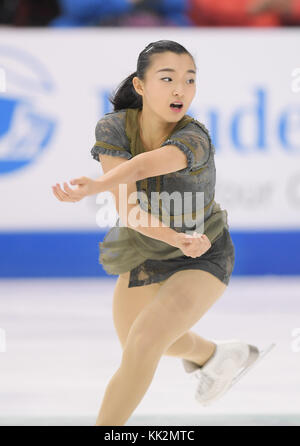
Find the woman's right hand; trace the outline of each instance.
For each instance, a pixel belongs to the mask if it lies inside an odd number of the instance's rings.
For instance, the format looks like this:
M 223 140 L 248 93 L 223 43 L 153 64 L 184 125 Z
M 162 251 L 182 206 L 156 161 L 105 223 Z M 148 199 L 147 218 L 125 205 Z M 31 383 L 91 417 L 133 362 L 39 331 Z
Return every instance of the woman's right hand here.
M 194 233 L 191 235 L 183 233 L 177 233 L 175 237 L 175 242 L 176 246 L 182 251 L 184 255 L 194 258 L 198 257 L 205 253 L 211 246 L 211 242 L 205 234 L 198 234 L 195 230 Z

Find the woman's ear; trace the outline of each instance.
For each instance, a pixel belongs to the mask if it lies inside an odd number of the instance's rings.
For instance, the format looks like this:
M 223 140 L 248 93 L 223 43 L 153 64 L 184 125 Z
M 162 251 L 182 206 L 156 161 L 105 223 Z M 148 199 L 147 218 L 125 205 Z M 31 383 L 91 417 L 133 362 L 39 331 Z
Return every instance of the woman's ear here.
M 135 76 L 132 80 L 133 86 L 136 92 L 137 93 L 142 96 L 143 95 L 143 91 L 142 87 L 141 82 L 137 76 Z

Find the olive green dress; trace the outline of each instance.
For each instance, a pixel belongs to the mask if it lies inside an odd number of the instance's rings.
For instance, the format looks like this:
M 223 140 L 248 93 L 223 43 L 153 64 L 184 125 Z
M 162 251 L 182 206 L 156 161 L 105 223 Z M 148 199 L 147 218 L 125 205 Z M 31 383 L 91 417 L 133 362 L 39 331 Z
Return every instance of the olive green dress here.
M 123 225 L 119 217 L 114 226 L 106 234 L 103 242 L 99 242 L 100 252 L 99 261 L 108 274 L 120 274 L 130 270 L 129 287 L 141 286 L 162 281 L 177 271 L 187 269 L 198 269 L 207 271 L 219 278 L 227 286 L 234 266 L 235 250 L 229 231 L 227 213 L 215 200 L 216 169 L 214 160 L 215 150 L 208 131 L 203 124 L 186 114 L 176 125 L 161 146 L 176 145 L 187 157 L 187 167 L 178 171 L 137 181 L 138 203 L 143 210 L 150 213 L 177 232 L 191 233 L 195 231 L 206 234 L 212 245 L 208 251 L 196 258 L 185 256 L 181 250 L 162 241 L 154 239 Z M 145 151 L 140 137 L 138 117 L 141 109 L 127 108 L 119 111 L 107 113 L 97 123 L 95 131 L 96 142 L 91 150 L 92 157 L 99 162 L 99 154 L 107 154 L 129 159 Z

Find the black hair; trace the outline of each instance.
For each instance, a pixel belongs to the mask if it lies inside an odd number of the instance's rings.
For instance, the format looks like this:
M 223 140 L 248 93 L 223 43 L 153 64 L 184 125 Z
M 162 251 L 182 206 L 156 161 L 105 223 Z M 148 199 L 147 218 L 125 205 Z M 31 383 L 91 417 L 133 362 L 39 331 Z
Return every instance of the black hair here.
M 133 78 L 137 76 L 140 79 L 144 81 L 145 73 L 151 62 L 150 56 L 153 54 L 161 53 L 169 51 L 179 54 L 189 54 L 195 64 L 194 57 L 180 44 L 174 41 L 168 40 L 158 40 L 160 41 L 153 42 L 146 46 L 144 50 L 139 55 L 137 63 L 137 70 L 131 74 L 117 87 L 116 92 L 109 97 L 109 101 L 114 105 L 114 111 L 116 111 L 128 108 L 137 108 L 142 109 L 143 101 L 142 96 L 137 93 L 132 82 Z

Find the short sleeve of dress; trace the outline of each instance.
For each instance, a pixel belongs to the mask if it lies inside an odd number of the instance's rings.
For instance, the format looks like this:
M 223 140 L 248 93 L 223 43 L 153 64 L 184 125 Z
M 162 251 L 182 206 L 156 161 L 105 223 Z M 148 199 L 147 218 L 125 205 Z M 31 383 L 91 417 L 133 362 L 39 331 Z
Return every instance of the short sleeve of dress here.
M 128 159 L 132 159 L 129 142 L 125 132 L 124 121 L 124 115 L 121 113 L 116 113 L 108 113 L 101 119 L 97 122 L 95 130 L 95 137 L 96 141 L 91 150 L 91 155 L 95 160 L 99 161 L 99 154 L 106 154 L 114 156 L 119 156 Z
M 208 131 L 203 124 L 200 125 L 195 119 L 182 128 L 172 133 L 171 137 L 162 144 L 162 146 L 169 145 L 175 145 L 186 155 L 188 164 L 186 168 L 180 170 L 179 172 L 188 174 L 190 172 L 198 169 L 206 163 L 209 160 L 211 149 L 214 153 L 214 149 Z

